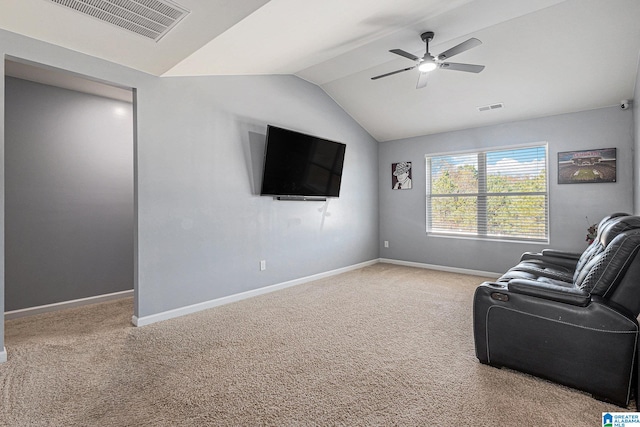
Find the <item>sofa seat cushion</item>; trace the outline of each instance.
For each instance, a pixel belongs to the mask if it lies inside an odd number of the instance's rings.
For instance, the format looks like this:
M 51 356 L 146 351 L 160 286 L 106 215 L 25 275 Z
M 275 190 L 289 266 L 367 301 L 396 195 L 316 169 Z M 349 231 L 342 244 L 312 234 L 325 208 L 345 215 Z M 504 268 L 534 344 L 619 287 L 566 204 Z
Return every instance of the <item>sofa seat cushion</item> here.
M 536 260 L 528 260 L 526 261 L 522 261 L 507 271 L 498 281 L 507 281 L 514 279 L 525 279 L 529 280 L 550 279 L 557 281 L 566 282 L 572 285 L 573 279 L 574 271 L 568 267 L 551 264 Z

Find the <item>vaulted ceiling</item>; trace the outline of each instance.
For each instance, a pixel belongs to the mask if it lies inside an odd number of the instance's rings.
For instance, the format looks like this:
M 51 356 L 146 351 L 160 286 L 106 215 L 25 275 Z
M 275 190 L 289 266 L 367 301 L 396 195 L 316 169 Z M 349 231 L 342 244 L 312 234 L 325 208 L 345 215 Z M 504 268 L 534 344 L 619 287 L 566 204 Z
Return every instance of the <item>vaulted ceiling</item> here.
M 50 0 L 0 0 L 0 28 L 48 42 L 160 76 L 294 74 L 319 86 L 376 139 L 383 141 L 616 105 L 623 99 L 632 98 L 640 50 L 640 1 L 636 0 L 192 0 L 174 0 L 190 12 L 158 42 L 64 7 Z M 456 55 L 450 62 L 480 64 L 486 67 L 480 74 L 438 69 L 429 74 L 426 88 L 416 89 L 419 71 L 414 69 L 373 81 L 370 77 L 415 65 L 411 60 L 388 52 L 398 48 L 422 58 L 426 47 L 419 34 L 430 30 L 436 33 L 429 50 L 436 55 L 472 37 L 482 40 L 482 45 Z M 503 108 L 478 111 L 478 107 L 502 103 Z

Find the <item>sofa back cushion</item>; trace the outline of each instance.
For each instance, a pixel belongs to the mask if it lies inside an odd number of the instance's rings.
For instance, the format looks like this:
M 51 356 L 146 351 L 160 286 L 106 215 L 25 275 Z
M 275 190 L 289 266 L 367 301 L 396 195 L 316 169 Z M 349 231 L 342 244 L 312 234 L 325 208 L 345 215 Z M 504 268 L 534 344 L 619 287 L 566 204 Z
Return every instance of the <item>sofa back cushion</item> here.
M 582 254 L 577 263 L 573 276 L 573 282 L 576 283 L 582 281 L 586 274 L 584 267 L 591 262 L 594 257 L 604 252 L 606 246 L 606 242 L 611 240 L 615 234 L 629 226 L 621 218 L 630 216 L 624 213 L 615 213 L 602 219 L 598 225 L 596 238 L 594 240 Z
M 584 291 L 605 298 L 610 297 L 622 280 L 627 270 L 640 249 L 640 217 L 632 216 L 627 216 L 607 225 L 598 242 L 599 248 L 580 270 L 575 285 Z

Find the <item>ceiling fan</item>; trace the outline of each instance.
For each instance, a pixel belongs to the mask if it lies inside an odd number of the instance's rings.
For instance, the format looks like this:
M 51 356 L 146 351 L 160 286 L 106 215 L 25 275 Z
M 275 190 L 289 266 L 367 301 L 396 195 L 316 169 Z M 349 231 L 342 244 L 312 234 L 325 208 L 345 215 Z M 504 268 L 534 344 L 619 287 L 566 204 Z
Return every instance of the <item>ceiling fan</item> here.
M 429 42 L 434 38 L 434 32 L 429 31 L 421 34 L 421 39 L 426 43 L 426 53 L 422 58 L 400 49 L 392 49 L 390 52 L 412 60 L 417 63 L 413 66 L 398 70 L 373 77 L 370 79 L 374 80 L 417 68 L 420 72 L 416 88 L 424 88 L 427 84 L 427 77 L 429 72 L 435 70 L 436 68 L 468 72 L 477 73 L 481 72 L 485 67 L 481 65 L 468 64 L 444 62 L 444 60 L 475 47 L 479 46 L 482 42 L 475 38 L 469 39 L 449 49 L 434 57 L 429 51 Z

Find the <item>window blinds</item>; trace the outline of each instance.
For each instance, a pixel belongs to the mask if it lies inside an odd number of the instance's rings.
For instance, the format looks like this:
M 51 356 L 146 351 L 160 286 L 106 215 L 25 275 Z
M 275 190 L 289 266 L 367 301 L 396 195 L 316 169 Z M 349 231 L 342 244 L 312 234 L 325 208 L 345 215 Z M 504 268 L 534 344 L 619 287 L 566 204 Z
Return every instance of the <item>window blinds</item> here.
M 427 171 L 427 233 L 446 234 L 485 238 L 548 241 L 548 196 L 547 173 L 547 144 L 528 147 L 468 153 L 454 153 L 426 157 Z

